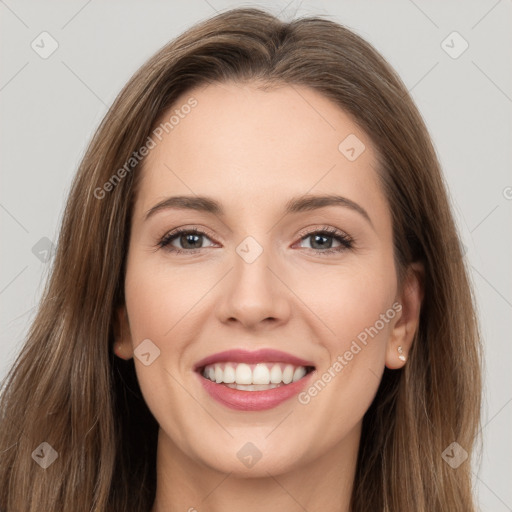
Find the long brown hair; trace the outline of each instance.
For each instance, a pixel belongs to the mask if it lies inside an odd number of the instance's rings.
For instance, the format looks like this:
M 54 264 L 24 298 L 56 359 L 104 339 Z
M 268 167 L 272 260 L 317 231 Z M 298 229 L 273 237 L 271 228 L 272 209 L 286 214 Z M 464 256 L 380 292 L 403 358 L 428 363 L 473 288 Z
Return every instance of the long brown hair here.
M 365 416 L 351 504 L 352 511 L 474 512 L 471 482 L 471 457 L 479 426 L 481 393 L 480 344 L 476 315 L 466 269 L 438 161 L 423 120 L 398 75 L 369 43 L 339 24 L 317 16 L 284 22 L 259 9 L 234 9 L 196 25 L 157 52 L 127 83 L 102 121 L 80 165 L 67 202 L 52 271 L 25 344 L 3 384 L 0 413 L 0 509 L 10 512 L 50 510 L 91 511 L 149 511 L 155 496 L 157 424 L 143 400 L 135 374 L 133 360 L 123 361 L 112 353 L 116 308 L 123 303 L 124 268 L 136 180 L 144 162 L 129 160 L 146 143 L 156 123 L 181 94 L 201 84 L 228 81 L 257 81 L 268 87 L 281 84 L 300 85 L 315 89 L 350 114 L 372 140 L 379 156 L 379 174 L 393 215 L 394 247 L 399 277 L 412 261 L 421 261 L 425 269 L 425 291 L 419 326 L 407 364 L 402 370 L 385 370 L 377 395 Z M 43 470 L 31 455 L 45 441 L 59 454 L 55 461 Z M 454 441 L 470 456 L 458 469 L 447 463 L 442 453 Z

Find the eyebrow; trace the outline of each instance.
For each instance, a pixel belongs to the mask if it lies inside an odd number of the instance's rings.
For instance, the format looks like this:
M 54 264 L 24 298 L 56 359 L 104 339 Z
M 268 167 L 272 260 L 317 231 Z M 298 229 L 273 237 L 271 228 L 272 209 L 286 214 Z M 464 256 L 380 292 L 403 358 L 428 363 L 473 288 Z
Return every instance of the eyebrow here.
M 338 195 L 330 194 L 328 195 L 305 195 L 293 198 L 286 202 L 284 212 L 285 215 L 293 213 L 297 213 L 314 210 L 331 206 L 339 206 L 351 209 L 361 215 L 373 226 L 371 219 L 366 210 L 357 203 L 349 199 Z M 184 195 L 180 196 L 171 196 L 156 204 L 146 212 L 145 221 L 158 212 L 169 209 L 185 209 L 199 211 L 213 214 L 219 216 L 224 215 L 224 210 L 220 203 L 212 198 L 205 196 L 191 196 Z

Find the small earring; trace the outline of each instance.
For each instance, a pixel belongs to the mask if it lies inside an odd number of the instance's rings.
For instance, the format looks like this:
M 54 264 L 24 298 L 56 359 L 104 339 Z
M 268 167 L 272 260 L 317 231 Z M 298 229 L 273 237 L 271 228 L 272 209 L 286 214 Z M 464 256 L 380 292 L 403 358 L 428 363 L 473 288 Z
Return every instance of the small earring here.
M 397 348 L 399 354 L 398 358 L 402 361 L 405 362 L 406 360 L 406 358 L 404 354 L 403 355 L 403 350 L 402 346 L 398 346 L 398 350 Z

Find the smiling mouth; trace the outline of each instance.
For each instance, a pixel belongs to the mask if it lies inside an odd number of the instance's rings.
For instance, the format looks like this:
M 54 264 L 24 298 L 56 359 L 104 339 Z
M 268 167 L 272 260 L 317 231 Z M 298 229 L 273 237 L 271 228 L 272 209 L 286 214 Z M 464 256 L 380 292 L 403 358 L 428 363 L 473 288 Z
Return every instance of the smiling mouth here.
M 277 362 L 264 362 L 253 364 L 238 362 L 230 362 L 229 361 L 210 364 L 197 369 L 198 373 L 204 378 L 214 383 L 226 386 L 232 389 L 243 391 L 263 391 L 285 386 L 292 383 L 299 381 L 314 370 L 315 366 L 301 366 Z

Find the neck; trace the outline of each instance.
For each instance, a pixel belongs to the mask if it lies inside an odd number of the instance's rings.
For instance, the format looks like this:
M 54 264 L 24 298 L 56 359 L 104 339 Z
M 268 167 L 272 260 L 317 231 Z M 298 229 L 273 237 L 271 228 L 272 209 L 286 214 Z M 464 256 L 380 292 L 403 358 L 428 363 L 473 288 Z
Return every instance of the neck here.
M 360 423 L 343 440 L 339 445 L 327 448 L 322 455 L 287 472 L 252 478 L 232 472 L 226 474 L 189 457 L 160 429 L 157 452 L 157 487 L 155 501 L 151 512 L 223 512 L 243 509 L 246 512 L 261 512 L 271 510 L 277 510 L 319 512 L 350 512 L 350 502 L 356 467 L 361 428 Z

